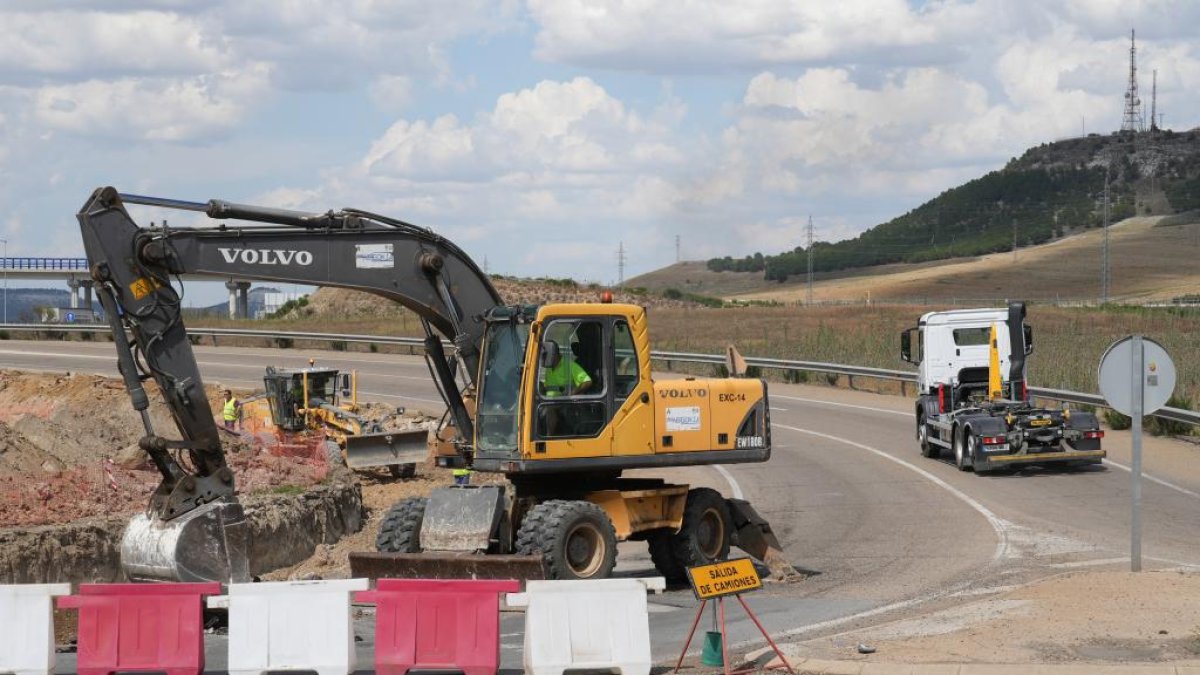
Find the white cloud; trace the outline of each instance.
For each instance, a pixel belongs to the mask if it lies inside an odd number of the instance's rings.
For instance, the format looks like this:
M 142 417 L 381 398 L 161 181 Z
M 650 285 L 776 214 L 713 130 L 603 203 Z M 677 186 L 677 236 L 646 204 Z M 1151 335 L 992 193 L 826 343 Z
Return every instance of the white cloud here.
M 591 79 L 580 77 L 567 82 L 543 81 L 531 88 L 501 95 L 490 112 L 478 116 L 473 123 L 465 124 L 452 115 L 441 116 L 430 122 L 401 120 L 393 124 L 382 137 L 373 143 L 362 164 L 363 170 L 376 177 L 417 179 L 450 178 L 469 181 L 499 178 L 518 171 L 540 174 L 537 183 L 556 182 L 553 172 L 563 172 L 561 180 L 571 183 L 570 175 L 585 176 L 609 173 L 635 173 L 649 166 L 668 166 L 679 161 L 682 154 L 672 146 L 669 130 L 630 111 Z
M 90 79 L 105 73 L 128 74 L 195 74 L 219 70 L 230 65 L 232 55 L 225 39 L 195 18 L 162 11 L 140 11 L 121 13 L 52 11 L 48 12 L 0 12 L 5 27 L 5 39 L 0 42 L 0 73 L 6 72 L 18 79 L 36 76 L 60 79 Z
M 34 97 L 34 115 L 46 128 L 93 136 L 148 141 L 188 141 L 229 131 L 240 122 L 248 102 L 255 100 L 252 94 L 262 89 L 270 71 L 264 64 L 252 64 L 246 69 L 184 79 L 147 79 L 127 78 L 114 81 L 92 80 L 79 83 L 48 86 L 37 90 Z
M 412 78 L 404 75 L 382 75 L 374 80 L 368 87 L 368 94 L 377 107 L 382 110 L 393 113 L 398 113 L 408 107 L 413 99 L 413 83 Z

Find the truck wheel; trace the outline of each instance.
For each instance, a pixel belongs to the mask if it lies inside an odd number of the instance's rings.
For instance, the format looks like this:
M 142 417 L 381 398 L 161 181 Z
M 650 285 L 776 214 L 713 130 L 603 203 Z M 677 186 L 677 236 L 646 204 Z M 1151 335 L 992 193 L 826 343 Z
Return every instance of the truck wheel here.
M 527 513 L 518 530 L 516 547 L 518 553 L 528 555 L 542 553 L 549 578 L 565 580 L 582 579 L 601 579 L 609 577 L 615 564 L 617 543 L 615 531 L 606 513 L 598 505 L 585 501 L 550 500 L 537 505 Z
M 732 518 L 724 498 L 717 491 L 707 488 L 697 488 L 689 491 L 680 531 L 672 537 L 672 549 L 676 564 L 682 569 L 726 559 L 729 553 L 732 533 Z
M 686 581 L 686 569 L 676 560 L 673 550 L 673 541 L 675 533 L 668 529 L 652 531 L 647 538 L 650 555 L 656 569 L 666 580 L 670 584 L 679 584 Z
M 955 466 L 961 471 L 968 471 L 970 468 L 967 457 L 967 437 L 971 436 L 970 430 L 965 428 L 961 428 L 955 432 L 954 437 Z
M 383 519 L 376 537 L 376 548 L 378 552 L 393 553 L 421 553 L 419 537 L 426 505 L 425 498 L 409 498 L 391 507 Z
M 410 463 L 394 465 L 389 465 L 389 470 L 392 477 L 396 479 L 406 479 L 414 477 L 416 473 L 416 464 Z
M 940 450 L 929 441 L 929 435 L 928 426 L 926 420 L 925 411 L 918 412 L 917 423 L 917 437 L 921 453 L 924 457 L 931 458 L 937 458 L 940 454 Z

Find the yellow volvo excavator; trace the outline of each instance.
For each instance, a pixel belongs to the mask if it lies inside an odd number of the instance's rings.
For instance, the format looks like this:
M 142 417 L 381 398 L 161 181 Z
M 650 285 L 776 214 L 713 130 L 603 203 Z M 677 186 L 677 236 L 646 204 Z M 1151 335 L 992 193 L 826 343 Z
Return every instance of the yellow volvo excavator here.
M 120 372 L 147 432 L 141 443 L 164 478 L 145 513 L 131 521 L 121 546 L 123 567 L 134 579 L 243 580 L 247 577 L 244 517 L 182 319 L 173 278 L 185 274 L 352 288 L 391 298 L 417 313 L 424 323 L 426 359 L 449 413 L 437 464 L 504 474 L 505 484 L 440 488 L 426 498 L 403 501 L 389 511 L 377 536 L 378 553 L 351 555 L 354 572 L 425 576 L 511 576 L 585 579 L 607 577 L 614 567 L 618 540 L 646 540 L 656 567 L 671 580 L 682 580 L 686 567 L 725 558 L 734 544 L 768 564 L 777 575 L 790 572 L 770 525 L 745 501 L 657 478 L 624 478 L 624 470 L 767 461 L 772 451 L 766 383 L 758 379 L 652 379 L 647 315 L 643 307 L 612 303 L 505 306 L 486 275 L 459 247 L 430 231 L 392 218 L 353 209 L 307 213 L 219 201 L 193 202 L 119 193 L 115 188 L 96 189 L 78 215 L 91 272 L 113 331 Z M 221 223 L 209 228 L 138 227 L 125 208 L 128 203 L 201 212 Z M 153 377 L 172 411 L 182 440 L 167 440 L 151 426 L 143 380 Z M 396 461 L 422 461 L 427 451 L 425 441 L 394 447 Z

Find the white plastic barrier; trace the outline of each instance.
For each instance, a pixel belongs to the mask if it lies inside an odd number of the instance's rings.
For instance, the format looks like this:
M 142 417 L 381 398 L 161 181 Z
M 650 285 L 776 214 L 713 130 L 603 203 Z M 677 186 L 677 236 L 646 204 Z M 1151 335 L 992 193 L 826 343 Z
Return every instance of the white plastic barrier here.
M 526 672 L 532 675 L 559 675 L 568 669 L 607 669 L 620 671 L 624 675 L 648 675 L 652 662 L 649 635 L 646 594 L 648 590 L 661 591 L 665 586 L 664 578 L 659 577 L 640 579 L 612 579 L 588 581 L 528 581 L 525 592 L 506 596 L 509 607 L 525 607 L 524 664 Z
M 52 596 L 70 595 L 71 589 L 70 584 L 21 584 L 17 585 L 0 585 L 0 673 L 12 672 L 18 675 L 48 674 L 54 671 L 56 661 L 55 654 Z
M 231 584 L 228 595 L 208 598 L 209 607 L 229 607 L 228 672 L 232 675 L 244 675 L 283 670 L 312 670 L 321 675 L 346 675 L 356 670 L 354 639 L 350 601 L 351 593 L 368 589 L 368 579 L 301 581 Z

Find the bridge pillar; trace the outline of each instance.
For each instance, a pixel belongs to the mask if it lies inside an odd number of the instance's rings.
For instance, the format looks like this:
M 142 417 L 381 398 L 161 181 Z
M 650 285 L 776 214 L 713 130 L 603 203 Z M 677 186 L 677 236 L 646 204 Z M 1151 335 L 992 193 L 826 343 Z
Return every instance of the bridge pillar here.
M 249 319 L 249 313 L 248 292 L 251 286 L 250 282 L 238 282 L 238 307 L 239 317 L 243 319 Z
M 79 283 L 82 289 L 83 298 L 82 307 L 89 310 L 93 308 L 93 290 L 94 282 L 91 280 L 80 280 Z
M 248 318 L 248 293 L 251 283 L 243 281 L 228 281 L 224 284 L 229 292 L 228 308 L 230 319 Z
M 79 307 L 79 299 L 80 281 L 73 277 L 68 279 L 68 285 L 70 289 L 70 293 L 69 308 L 76 309 Z

